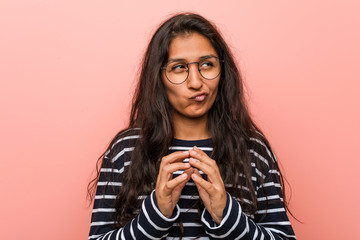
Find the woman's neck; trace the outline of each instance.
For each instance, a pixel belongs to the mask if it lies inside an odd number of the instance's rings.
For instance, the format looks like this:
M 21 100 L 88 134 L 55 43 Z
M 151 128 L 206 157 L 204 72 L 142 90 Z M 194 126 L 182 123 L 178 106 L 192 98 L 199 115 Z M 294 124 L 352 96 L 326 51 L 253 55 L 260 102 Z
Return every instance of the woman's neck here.
M 187 140 L 197 140 L 210 138 L 211 136 L 210 132 L 208 131 L 207 124 L 207 120 L 208 116 L 206 115 L 199 118 L 194 118 L 182 117 L 178 115 L 173 115 L 174 132 L 174 136 L 176 139 Z

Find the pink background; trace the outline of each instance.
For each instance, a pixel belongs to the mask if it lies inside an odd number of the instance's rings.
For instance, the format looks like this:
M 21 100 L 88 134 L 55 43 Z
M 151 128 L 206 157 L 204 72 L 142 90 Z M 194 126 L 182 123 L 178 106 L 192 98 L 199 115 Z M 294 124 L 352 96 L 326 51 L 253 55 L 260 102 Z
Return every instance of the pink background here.
M 186 1 L 96 1 L 0 0 L 0 84 L 1 123 L 0 127 L 1 165 L 0 182 L 1 186 L 0 223 L 1 239 L 87 239 L 91 211 L 86 200 L 86 186 L 93 173 L 95 162 L 115 133 L 125 126 L 138 65 L 149 37 L 160 22 L 175 11 L 195 11 L 214 21 L 220 29 L 236 55 L 245 77 L 252 114 L 267 135 L 281 162 L 292 188 L 291 210 L 304 224 L 291 219 L 299 239 L 360 239 L 358 225 L 359 209 L 359 187 L 360 99 L 358 95 L 360 84 L 360 4 L 357 0 L 337 1 Z

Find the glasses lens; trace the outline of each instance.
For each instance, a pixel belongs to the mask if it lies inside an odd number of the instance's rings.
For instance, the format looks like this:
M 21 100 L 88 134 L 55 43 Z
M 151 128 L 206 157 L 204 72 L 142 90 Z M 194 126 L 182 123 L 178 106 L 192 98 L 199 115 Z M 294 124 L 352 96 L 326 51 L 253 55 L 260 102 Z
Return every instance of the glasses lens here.
M 171 82 L 175 84 L 179 84 L 185 81 L 188 75 L 188 68 L 186 63 L 184 62 L 172 62 L 167 65 L 165 75 L 166 73 L 166 76 Z
M 220 74 L 221 68 L 219 59 L 215 57 L 209 57 L 199 62 L 199 66 L 200 74 L 206 79 L 210 80 L 215 78 Z
M 180 84 L 184 82 L 187 78 L 188 76 L 188 66 L 186 62 L 181 61 L 177 61 L 175 62 L 171 62 L 166 66 L 165 73 L 169 81 L 175 84 Z M 215 78 L 220 74 L 221 68 L 219 59 L 215 57 L 208 57 L 198 62 L 198 65 L 201 76 L 205 78 L 206 79 L 210 80 Z

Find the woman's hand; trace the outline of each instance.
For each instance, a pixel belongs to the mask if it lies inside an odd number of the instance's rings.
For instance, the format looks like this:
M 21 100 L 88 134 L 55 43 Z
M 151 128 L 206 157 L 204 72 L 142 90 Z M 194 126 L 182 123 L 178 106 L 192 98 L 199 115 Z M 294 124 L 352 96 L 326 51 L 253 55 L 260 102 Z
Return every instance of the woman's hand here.
M 216 223 L 220 224 L 223 214 L 224 209 L 226 205 L 227 197 L 224 184 L 220 174 L 219 169 L 215 161 L 212 159 L 205 153 L 201 150 L 195 146 L 190 152 L 190 158 L 189 162 L 192 166 L 197 168 L 204 172 L 207 176 L 207 180 L 204 180 L 197 169 L 191 176 L 191 177 L 195 183 L 199 193 L 199 195 L 203 202 L 206 208 Z
M 194 170 L 189 163 L 183 163 L 184 159 L 189 157 L 189 151 L 182 152 L 178 151 L 170 154 L 162 158 L 157 179 L 155 193 L 157 201 L 158 206 L 163 215 L 169 218 L 172 214 L 175 207 L 180 197 L 182 190 L 185 185 L 189 180 L 191 175 L 193 174 Z M 180 170 L 185 170 L 185 172 L 175 178 L 173 178 L 173 172 L 177 171 Z

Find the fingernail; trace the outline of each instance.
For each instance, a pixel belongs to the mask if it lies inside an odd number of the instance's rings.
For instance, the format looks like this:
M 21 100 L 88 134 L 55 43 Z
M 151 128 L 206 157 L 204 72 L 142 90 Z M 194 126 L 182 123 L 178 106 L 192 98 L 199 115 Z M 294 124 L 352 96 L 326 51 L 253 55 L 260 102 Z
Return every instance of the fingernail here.
M 188 155 L 189 153 L 189 151 L 184 151 L 184 153 L 183 151 L 184 155 Z
M 183 179 L 186 179 L 187 177 L 187 173 L 183 173 L 182 176 Z
M 185 167 L 190 167 L 190 164 L 189 163 L 185 163 Z
M 190 152 L 194 155 L 198 154 L 197 153 L 197 152 L 193 150 Z
M 200 149 L 196 146 L 192 147 L 197 150 Z

